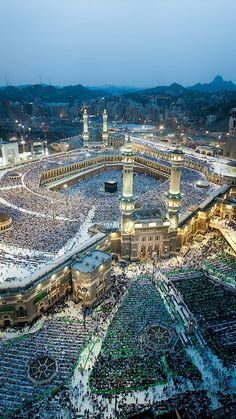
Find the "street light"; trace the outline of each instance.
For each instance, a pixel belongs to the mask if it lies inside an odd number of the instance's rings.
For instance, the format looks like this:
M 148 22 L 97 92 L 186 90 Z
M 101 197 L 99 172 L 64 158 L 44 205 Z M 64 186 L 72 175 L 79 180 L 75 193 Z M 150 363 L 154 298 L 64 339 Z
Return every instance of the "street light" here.
M 155 249 L 152 253 L 152 259 L 153 267 L 152 280 L 154 286 L 155 284 L 155 270 L 157 267 L 157 263 L 160 262 L 160 253 L 156 250 Z M 157 284 L 158 285 L 159 285 L 158 281 Z
M 85 330 L 86 328 L 86 306 L 85 308 L 86 297 L 88 294 L 88 289 L 85 287 L 83 287 L 81 291 L 83 295 L 83 302 L 82 309 L 83 315 L 84 325 Z
M 152 280 L 152 281 L 154 285 L 154 281 L 155 267 L 155 259 L 157 255 L 157 253 L 158 252 L 154 251 L 152 253 L 152 261 L 153 265 Z

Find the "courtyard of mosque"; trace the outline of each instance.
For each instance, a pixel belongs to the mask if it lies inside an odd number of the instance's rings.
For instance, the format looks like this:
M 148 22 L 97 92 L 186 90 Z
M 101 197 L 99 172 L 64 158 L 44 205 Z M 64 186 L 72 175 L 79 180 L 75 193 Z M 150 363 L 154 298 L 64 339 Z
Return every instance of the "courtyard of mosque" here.
M 75 304 L 70 298 L 57 304 L 30 326 L 1 331 L 0 352 L 0 414 L 4 417 L 29 418 L 53 417 L 113 418 L 126 418 L 150 408 L 158 414 L 178 409 L 186 409 L 192 418 L 206 418 L 211 410 L 231 404 L 235 397 L 236 365 L 235 335 L 236 327 L 236 296 L 228 284 L 236 279 L 236 260 L 230 253 L 225 240 L 217 234 L 208 233 L 200 243 L 193 244 L 190 250 L 185 249 L 176 257 L 161 261 L 145 260 L 139 264 L 129 264 L 125 267 L 115 263 L 112 269 L 112 288 L 83 319 L 81 304 Z M 218 280 L 211 279 L 205 274 L 208 265 L 218 270 Z M 189 318 L 195 326 L 189 331 Z
M 35 285 L 44 269 L 52 280 L 50 290 L 57 286 L 53 269 L 68 256 L 73 260 L 98 244 L 90 241 L 98 236 L 106 239 L 106 234 L 124 228 L 126 205 L 119 197 L 134 198 L 132 211 L 156 209 L 162 222 L 174 219 L 170 206 L 173 195 L 180 205 L 178 216 L 192 217 L 188 224 L 194 223 L 194 214 L 206 206 L 206 215 L 210 205 L 230 204 L 231 211 L 222 220 L 221 213 L 215 212 L 212 218 L 218 228 L 208 225 L 195 231 L 192 236 L 184 226 L 186 238 L 177 250 L 164 255 L 160 252 L 141 252 L 137 263 L 124 260 L 121 254 L 114 253 L 111 271 L 111 287 L 97 296 L 90 308 L 85 309 L 69 288 L 44 310 L 38 310 L 26 325 L 9 328 L 12 305 L 1 299 L 1 311 L 8 318 L 1 323 L 6 327 L 0 331 L 0 417 L 31 418 L 127 418 L 147 411 L 150 418 L 177 410 L 183 413 L 183 417 L 198 418 L 211 417 L 211 412 L 217 409 L 231 410 L 235 402 L 236 364 L 236 301 L 235 290 L 236 280 L 234 195 L 224 195 L 232 186 L 222 183 L 222 168 L 215 174 L 219 162 L 189 155 L 181 176 L 174 179 L 177 168 L 169 160 L 183 154 L 176 150 L 166 150 L 165 159 L 156 154 L 156 148 L 147 148 L 145 152 L 136 148 L 138 159 L 146 161 L 143 167 L 133 163 L 134 154 L 130 141 L 122 157 L 118 150 L 80 150 L 27 163 L 19 166 L 13 177 L 11 170 L 1 171 L 0 210 L 12 224 L 4 232 L 0 255 L 0 283 L 3 297 L 7 299 L 14 291 Z M 111 194 L 104 191 L 105 181 L 117 181 L 117 191 Z M 46 288 L 33 297 L 34 306 L 49 293 Z M 23 297 L 16 291 L 16 304 Z M 63 272 L 68 272 L 68 266 L 63 265 Z M 127 168 L 127 155 L 131 157 Z
M 119 205 L 119 199 L 122 193 L 122 170 L 103 171 L 81 180 L 73 186 L 66 185 L 60 191 L 48 190 L 39 186 L 40 175 L 45 171 L 82 161 L 87 158 L 95 158 L 101 154 L 93 150 L 89 152 L 79 151 L 69 155 L 55 156 L 32 163 L 27 163 L 17 169 L 18 177 L 12 179 L 8 172 L 0 172 L 0 212 L 7 212 L 13 221 L 13 228 L 4 232 L 4 239 L 0 251 L 0 282 L 1 286 L 23 285 L 29 275 L 31 275 L 41 267 L 55 260 L 78 244 L 84 244 L 90 236 L 87 229 L 95 223 L 102 224 L 109 228 L 118 228 L 120 216 Z M 140 173 L 134 173 L 134 194 L 136 198 L 138 208 L 160 208 L 165 215 L 166 209 L 166 195 L 169 185 L 169 181 L 161 181 L 153 177 Z M 210 181 L 208 188 L 199 188 L 196 183 L 205 179 L 205 175 L 198 171 L 182 168 L 181 189 L 183 197 L 180 212 L 181 214 L 197 205 L 219 187 Z M 118 186 L 117 192 L 113 194 L 104 192 L 104 182 L 115 178 Z M 103 155 L 117 155 L 117 151 L 104 151 Z

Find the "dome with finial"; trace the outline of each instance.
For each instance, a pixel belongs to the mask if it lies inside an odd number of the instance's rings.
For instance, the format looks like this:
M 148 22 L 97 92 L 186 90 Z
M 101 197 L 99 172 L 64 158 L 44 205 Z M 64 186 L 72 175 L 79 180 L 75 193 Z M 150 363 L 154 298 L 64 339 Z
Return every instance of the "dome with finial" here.
M 0 212 L 0 232 L 3 232 L 9 229 L 12 225 L 12 219 L 10 215 L 6 212 Z

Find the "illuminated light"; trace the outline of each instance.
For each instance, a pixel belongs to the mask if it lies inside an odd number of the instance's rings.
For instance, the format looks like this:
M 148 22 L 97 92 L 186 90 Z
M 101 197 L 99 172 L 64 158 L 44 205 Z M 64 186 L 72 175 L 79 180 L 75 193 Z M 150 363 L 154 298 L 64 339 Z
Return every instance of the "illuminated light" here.
M 135 224 L 135 228 L 142 228 L 142 224 Z
M 156 223 L 154 222 L 150 223 L 149 222 L 149 227 L 156 227 Z

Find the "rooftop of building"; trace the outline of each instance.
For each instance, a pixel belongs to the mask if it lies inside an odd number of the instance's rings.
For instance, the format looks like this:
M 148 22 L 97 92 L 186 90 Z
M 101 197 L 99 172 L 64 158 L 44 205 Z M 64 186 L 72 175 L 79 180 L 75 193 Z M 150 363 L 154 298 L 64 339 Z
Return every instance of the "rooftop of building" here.
M 228 161 L 227 166 L 232 167 L 236 167 L 236 160 L 233 160 L 229 162 Z
M 72 266 L 72 258 L 77 254 L 85 251 L 96 244 L 105 237 L 105 233 L 99 232 L 91 237 L 91 238 L 74 247 L 69 251 L 64 253 L 53 261 L 45 264 L 40 263 L 37 268 L 32 274 L 28 269 L 24 276 L 18 275 L 14 272 L 18 270 L 17 265 L 14 266 L 14 271 L 8 272 L 8 276 L 11 273 L 12 276 L 11 281 L 7 281 L 3 280 L 0 284 L 0 296 L 8 296 L 15 295 L 16 292 L 23 293 L 33 288 L 42 283 L 46 280 L 52 277 L 53 274 L 57 274 L 62 268 Z
M 177 148 L 171 151 L 172 154 L 182 154 L 180 155 L 184 154 L 182 150 L 183 149 Z
M 161 222 L 163 221 L 165 217 L 162 211 L 158 208 L 156 209 L 143 209 L 135 212 L 135 213 L 133 216 L 134 221 L 139 222 L 145 223 L 156 222 Z
M 200 145 L 196 148 L 199 149 L 207 150 L 211 151 L 217 149 L 218 149 L 218 147 L 211 145 Z
M 80 260 L 74 263 L 73 262 L 72 269 L 73 269 L 83 273 L 87 273 L 92 272 L 97 269 L 104 263 L 108 262 L 111 258 L 111 256 L 107 253 L 101 251 L 95 250 L 81 258 Z
M 185 212 L 181 217 L 179 221 L 179 227 L 182 227 L 186 225 L 190 219 L 198 213 L 198 211 L 203 211 L 208 209 L 212 207 L 218 199 L 222 199 L 223 198 L 225 193 L 230 189 L 230 185 L 223 185 L 215 191 L 210 195 L 200 204 L 192 211 L 190 212 Z
M 236 206 L 236 197 L 228 197 L 230 198 L 226 199 L 224 203 L 227 205 Z
M 15 171 L 8 171 L 10 172 L 6 173 L 6 177 L 20 177 L 21 175 L 19 172 Z
M 109 136 L 113 138 L 121 138 L 119 137 L 125 138 L 125 134 L 120 132 L 110 131 L 109 132 Z

